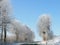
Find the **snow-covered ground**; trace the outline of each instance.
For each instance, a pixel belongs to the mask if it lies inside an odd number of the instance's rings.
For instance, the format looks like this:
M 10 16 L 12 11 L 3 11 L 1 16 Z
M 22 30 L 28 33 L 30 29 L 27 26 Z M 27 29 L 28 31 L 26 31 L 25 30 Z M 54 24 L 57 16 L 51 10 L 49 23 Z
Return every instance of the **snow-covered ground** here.
M 60 36 L 57 36 L 55 37 L 51 40 L 47 41 L 43 41 L 33 42 L 32 43 L 40 45 L 60 45 Z M 14 43 L 10 45 L 20 45 L 22 43 L 16 43 L 14 44 Z M 23 42 L 23 44 L 24 44 L 24 43 Z M 30 44 L 30 43 L 29 42 L 29 44 Z
M 44 45 L 60 45 L 60 36 L 56 36 L 58 37 L 54 37 L 52 40 L 46 41 L 37 42 L 39 43 L 37 44 Z

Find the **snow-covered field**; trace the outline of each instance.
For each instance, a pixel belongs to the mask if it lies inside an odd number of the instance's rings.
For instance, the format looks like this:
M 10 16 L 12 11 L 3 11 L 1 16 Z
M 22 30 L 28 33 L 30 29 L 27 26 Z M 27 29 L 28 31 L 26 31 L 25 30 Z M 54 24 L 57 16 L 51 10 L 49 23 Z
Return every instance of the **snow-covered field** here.
M 44 42 L 44 41 L 39 42 L 38 44 L 43 45 L 60 45 L 60 35 L 59 37 L 55 37 L 54 39 Z
M 28 45 L 32 44 L 31 45 L 35 44 L 40 45 L 60 45 L 60 37 L 55 37 L 54 39 L 47 41 L 41 41 L 29 43 L 28 44 Z M 27 44 L 25 43 L 5 43 L 3 44 L 2 42 L 2 45 L 16 45 Z M 1 45 L 1 42 L 0 44 Z

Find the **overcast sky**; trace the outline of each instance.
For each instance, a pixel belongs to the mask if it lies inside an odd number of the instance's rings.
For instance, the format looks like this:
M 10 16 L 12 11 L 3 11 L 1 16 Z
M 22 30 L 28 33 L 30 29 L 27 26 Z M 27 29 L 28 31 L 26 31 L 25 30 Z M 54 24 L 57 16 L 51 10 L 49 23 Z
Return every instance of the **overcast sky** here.
M 33 31 L 35 32 L 35 36 L 36 36 L 35 40 L 39 41 L 37 40 L 41 40 L 41 39 L 38 34 L 36 26 L 37 22 L 39 16 L 43 14 L 50 14 L 51 18 L 52 23 L 51 21 L 52 24 L 51 29 L 52 27 L 51 31 L 52 29 L 55 35 L 59 35 L 60 33 L 60 0 L 11 0 L 11 1 L 13 12 L 14 17 L 16 17 L 16 19 L 17 19 L 23 23 L 29 25 L 29 26 L 32 30 Z

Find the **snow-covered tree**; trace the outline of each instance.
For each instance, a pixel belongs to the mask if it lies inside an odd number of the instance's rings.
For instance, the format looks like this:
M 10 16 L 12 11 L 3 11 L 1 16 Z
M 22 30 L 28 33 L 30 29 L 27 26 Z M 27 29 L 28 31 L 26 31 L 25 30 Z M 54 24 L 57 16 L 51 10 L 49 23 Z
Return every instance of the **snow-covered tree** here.
M 21 23 L 18 20 L 15 19 L 12 19 L 12 16 L 11 16 L 12 14 L 11 14 L 11 6 L 9 0 L 0 0 L 0 29 L 2 32 L 1 32 L 1 38 L 5 42 L 10 40 L 11 41 L 12 40 L 13 41 L 13 40 L 16 40 L 16 41 L 32 41 L 33 40 L 33 36 L 34 35 L 30 28 L 27 26 L 26 27 Z M 12 33 L 12 35 L 11 36 L 12 38 L 10 38 L 8 39 L 8 37 L 10 37 L 7 33 L 10 32 L 10 35 Z M 13 38 L 14 36 L 15 38 Z M 28 27 L 28 28 L 27 28 Z M 14 34 L 14 35 L 13 35 Z
M 44 41 L 52 39 L 53 35 L 53 33 L 50 28 L 51 24 L 50 16 L 48 14 L 44 14 L 40 16 L 39 15 L 38 23 L 37 23 L 40 36 L 44 37 L 43 38 L 43 40 L 46 40 Z
M 1 30 L 3 31 L 1 32 L 1 40 L 3 38 L 5 42 L 6 41 L 6 27 L 8 23 L 10 23 L 10 19 L 12 19 L 10 18 L 11 7 L 9 6 L 10 5 L 8 0 L 0 0 L 0 28 L 2 28 Z M 3 32 L 4 32 L 4 35 L 3 35 Z M 4 38 L 3 37 L 4 37 Z
M 32 32 L 32 30 L 26 25 L 24 25 L 25 34 L 24 38 L 25 37 L 24 39 L 25 41 L 30 42 L 34 41 L 35 35 L 34 37 L 34 32 Z
M 34 37 L 34 34 L 28 26 L 23 24 L 17 20 L 16 19 L 12 21 L 11 24 L 12 24 L 14 28 L 13 32 L 14 31 L 16 35 L 16 41 L 20 42 L 24 42 L 24 41 L 28 42 L 29 41 L 33 41 Z

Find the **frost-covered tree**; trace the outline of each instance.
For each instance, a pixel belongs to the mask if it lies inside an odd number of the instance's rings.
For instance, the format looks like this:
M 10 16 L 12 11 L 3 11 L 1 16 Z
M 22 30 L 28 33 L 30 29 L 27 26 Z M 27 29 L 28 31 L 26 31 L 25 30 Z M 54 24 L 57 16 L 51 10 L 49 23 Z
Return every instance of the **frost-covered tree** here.
M 23 24 L 17 20 L 16 19 L 12 21 L 11 24 L 12 24 L 14 28 L 13 32 L 14 31 L 16 35 L 16 41 L 20 42 L 24 42 L 33 41 L 34 37 L 34 34 L 29 27 Z
M 39 17 L 38 21 L 37 25 L 38 23 L 38 28 L 40 36 L 42 36 L 44 41 L 49 40 L 53 38 L 53 33 L 50 28 L 51 24 L 50 16 L 48 14 L 44 14 L 40 16 Z
M 28 36 L 30 41 L 31 40 L 32 40 L 33 35 L 32 37 L 33 33 L 33 32 L 29 30 L 31 29 L 27 29 L 22 23 L 21 24 L 18 20 L 12 19 L 11 12 L 11 6 L 9 0 L 0 0 L 0 30 L 2 31 L 1 34 L 1 39 L 5 42 L 9 40 L 11 41 L 11 39 L 13 40 L 13 39 L 14 38 L 9 38 L 8 40 L 9 35 L 8 37 L 7 33 L 10 32 L 13 34 L 11 36 L 11 37 L 15 37 L 14 40 L 18 41 L 23 41 L 27 40 L 28 41 L 26 37 L 25 39 L 25 35 L 27 38 Z M 13 35 L 14 33 L 14 36 L 12 36 Z M 28 34 L 28 35 L 27 36 L 27 34 Z M 29 35 L 30 35 L 31 36 L 29 36 Z
M 35 32 L 31 32 L 33 31 L 26 25 L 24 25 L 25 34 L 24 38 L 25 36 L 24 40 L 28 42 L 30 42 L 34 41 L 34 36 L 35 38 L 34 33 Z
M 10 11 L 11 10 L 11 7 L 9 6 L 9 1 L 8 0 L 0 0 L 0 28 L 1 28 L 2 32 L 1 32 L 1 39 L 3 39 L 4 40 L 4 43 L 6 41 L 6 27 L 8 23 L 10 23 L 10 20 L 11 18 L 10 18 L 10 12 L 12 12 Z M 4 33 L 3 32 L 4 32 Z M 3 34 L 4 34 L 4 35 Z

